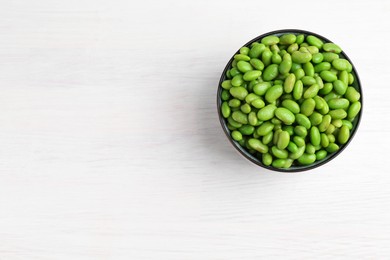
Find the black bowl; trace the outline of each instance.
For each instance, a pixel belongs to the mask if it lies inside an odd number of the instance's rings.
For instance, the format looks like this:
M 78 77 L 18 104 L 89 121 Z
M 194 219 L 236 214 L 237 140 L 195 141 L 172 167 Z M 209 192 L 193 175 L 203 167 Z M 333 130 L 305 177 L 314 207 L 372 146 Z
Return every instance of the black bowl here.
M 229 61 L 223 72 L 219 82 L 217 94 L 217 106 L 219 118 L 222 127 L 231 144 L 246 158 L 257 165 L 270 170 L 282 172 L 297 172 L 309 170 L 316 168 L 330 161 L 339 155 L 348 145 L 352 140 L 359 126 L 361 120 L 363 107 L 363 95 L 359 77 L 355 67 L 344 51 L 340 53 L 340 57 L 347 59 L 353 66 L 352 74 L 355 80 L 352 86 L 360 92 L 361 96 L 360 100 L 361 104 L 361 110 L 354 120 L 353 125 L 348 142 L 340 147 L 340 149 L 336 152 L 328 155 L 323 160 L 317 161 L 310 165 L 295 166 L 285 169 L 264 165 L 260 160 L 251 154 L 231 138 L 230 131 L 225 120 L 222 115 L 220 107 L 222 103 L 221 96 L 222 89 L 221 84 L 226 79 L 226 73 L 228 69 L 230 69 L 235 54 L 239 53 L 239 49 Z M 272 31 L 261 35 L 253 39 L 244 45 L 248 47 L 254 42 L 259 41 L 266 36 L 273 35 L 280 36 L 288 33 L 309 35 L 313 35 L 321 39 L 325 42 L 333 42 L 322 36 L 308 31 L 294 29 L 284 29 L 282 30 Z

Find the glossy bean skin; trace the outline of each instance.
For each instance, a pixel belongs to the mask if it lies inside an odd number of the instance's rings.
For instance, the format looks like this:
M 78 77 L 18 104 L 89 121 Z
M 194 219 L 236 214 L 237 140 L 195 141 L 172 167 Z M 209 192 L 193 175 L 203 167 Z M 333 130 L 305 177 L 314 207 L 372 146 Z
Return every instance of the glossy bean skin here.
M 276 64 L 272 64 L 265 68 L 262 78 L 263 76 L 263 80 L 268 81 L 270 81 L 276 78 L 278 75 L 279 70 L 278 69 L 278 65 Z
M 221 111 L 224 118 L 228 118 L 230 116 L 231 110 L 228 104 L 228 101 L 227 103 L 226 101 L 222 103 L 221 107 Z
M 340 130 L 338 134 L 338 142 L 341 144 L 345 144 L 349 140 L 350 134 L 350 128 L 349 130 L 348 126 L 344 125 L 340 128 Z
M 321 141 L 320 132 L 316 126 L 313 126 L 310 130 L 310 139 L 311 143 L 315 146 L 319 145 Z
M 347 89 L 347 85 L 346 85 L 340 80 L 335 80 L 333 83 L 333 87 L 337 94 L 342 95 L 344 95 L 345 94 Z
M 304 100 L 300 108 L 302 114 L 306 116 L 310 116 L 313 112 L 315 108 L 315 103 L 314 99 L 310 98 Z
M 268 153 L 264 153 L 262 156 L 262 163 L 267 166 L 270 166 L 272 164 L 273 160 L 272 155 Z
M 279 43 L 280 39 L 276 36 L 274 36 L 270 35 L 272 36 L 267 36 L 262 39 L 261 42 L 262 43 L 265 45 L 273 45 Z
M 233 140 L 237 141 L 241 141 L 242 139 L 242 135 L 239 131 L 233 130 L 235 131 L 232 131 L 231 135 L 233 139 Z
M 265 99 L 270 103 L 271 103 L 277 100 L 283 93 L 283 87 L 280 85 L 275 85 L 268 89 L 265 95 Z
M 306 129 L 310 129 L 311 125 L 310 119 L 305 115 L 303 114 L 297 114 L 296 116 L 296 120 L 298 124 L 306 128 Z
M 292 112 L 292 113 L 297 114 L 301 111 L 300 110 L 299 104 L 294 101 L 290 99 L 289 99 L 282 101 L 282 106 L 286 108 Z
M 306 99 L 315 97 L 318 93 L 319 89 L 319 85 L 315 83 L 315 84 L 312 85 L 304 92 L 303 97 Z
M 317 151 L 315 155 L 316 155 L 316 160 L 319 161 L 325 159 L 325 158 L 327 155 L 327 151 L 325 150 L 319 150 L 321 151 Z
M 232 118 L 237 122 L 243 124 L 248 124 L 248 120 L 247 115 L 240 111 L 236 111 L 232 113 Z
M 234 97 L 240 100 L 244 100 L 247 95 L 248 95 L 248 91 L 243 87 L 232 87 L 230 90 L 230 94 Z
M 276 157 L 280 159 L 284 159 L 288 158 L 288 151 L 283 149 L 279 149 L 275 146 L 272 146 L 271 150 L 273 155 Z
M 347 70 L 349 66 L 349 62 L 345 59 L 337 58 L 339 59 L 334 59 L 332 62 L 332 66 L 336 69 L 341 71 L 346 70 Z
M 271 132 L 273 130 L 274 126 L 272 123 L 268 122 L 264 122 L 263 124 L 258 127 L 256 131 L 259 136 L 264 136 Z
M 327 43 L 323 44 L 323 49 L 327 52 L 332 52 L 338 54 L 342 52 L 342 49 L 337 45 L 333 43 Z
M 346 109 L 348 108 L 350 103 L 348 99 L 342 98 L 335 98 L 330 100 L 329 100 L 328 104 L 330 109 Z
M 352 103 L 348 110 L 348 119 L 352 120 L 352 119 L 356 117 L 356 116 L 360 111 L 361 107 L 361 103 L 359 101 L 355 101 L 357 102 Z
M 305 63 L 309 62 L 312 58 L 312 54 L 310 52 L 294 51 L 292 54 L 292 61 L 296 63 Z
M 303 94 L 303 84 L 301 80 L 299 80 L 295 82 L 293 90 L 293 96 L 295 100 L 299 100 L 302 96 Z
M 272 119 L 274 116 L 275 111 L 277 107 L 275 105 L 271 104 L 269 105 L 268 105 L 258 111 L 257 116 L 260 121 L 266 121 Z
M 253 92 L 258 95 L 261 96 L 265 95 L 265 94 L 270 87 L 272 86 L 270 82 L 259 82 L 261 83 L 257 83 L 253 88 Z
M 261 153 L 267 153 L 268 151 L 268 146 L 264 145 L 260 140 L 252 138 L 251 137 L 248 141 L 248 145 L 253 149 Z
M 325 70 L 320 72 L 320 76 L 324 81 L 329 82 L 333 82 L 337 80 L 337 76 L 329 71 Z
M 351 103 L 352 101 L 352 103 L 360 100 L 360 94 L 356 89 L 352 87 L 349 87 L 346 89 L 345 96 Z
M 287 93 L 291 93 L 293 91 L 296 80 L 296 78 L 295 74 L 292 73 L 288 75 L 284 82 L 283 88 L 284 86 L 284 92 Z
M 277 148 L 281 150 L 282 150 L 286 149 L 290 141 L 290 136 L 288 132 L 287 131 L 283 131 L 279 133 L 277 144 Z
M 316 158 L 316 155 L 312 154 L 308 154 L 304 153 L 303 155 L 298 158 L 298 162 L 303 165 L 309 165 L 315 162 Z
M 290 45 L 294 43 L 295 43 L 297 37 L 295 36 L 297 35 L 291 34 L 285 34 L 280 37 L 280 44 L 286 45 Z
M 287 125 L 291 125 L 295 120 L 295 117 L 293 113 L 289 110 L 283 107 L 280 107 L 275 110 L 275 116 L 279 119 L 285 124 Z
M 261 71 L 257 70 L 252 70 L 245 72 L 245 74 L 243 75 L 243 79 L 246 81 L 251 81 L 256 79 L 260 77 L 262 73 Z

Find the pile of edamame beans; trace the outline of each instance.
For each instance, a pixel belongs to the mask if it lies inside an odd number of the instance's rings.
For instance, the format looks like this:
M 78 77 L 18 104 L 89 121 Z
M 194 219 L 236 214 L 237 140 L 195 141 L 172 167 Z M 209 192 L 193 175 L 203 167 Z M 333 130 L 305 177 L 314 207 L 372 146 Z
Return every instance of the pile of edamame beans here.
M 323 160 L 330 154 L 337 152 L 341 146 L 347 143 L 354 125 L 354 120 L 361 110 L 360 93 L 353 87 L 354 79 L 351 62 L 339 55 L 342 51 L 340 47 L 333 43 L 326 43 L 314 35 L 294 34 L 284 34 L 280 36 L 271 35 L 264 37 L 261 41 L 252 43 L 249 47 L 242 47 L 234 57 L 231 67 L 227 70 L 226 79 L 222 83 L 221 102 L 221 113 L 231 134 L 231 138 L 237 142 L 265 165 L 277 168 L 288 168 L 292 166 L 307 165 Z

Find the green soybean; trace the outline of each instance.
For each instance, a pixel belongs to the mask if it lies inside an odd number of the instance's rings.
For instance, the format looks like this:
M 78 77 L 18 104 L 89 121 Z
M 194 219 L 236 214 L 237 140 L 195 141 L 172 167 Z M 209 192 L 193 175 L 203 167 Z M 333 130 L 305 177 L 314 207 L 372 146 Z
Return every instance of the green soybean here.
M 248 114 L 251 112 L 251 106 L 247 103 L 243 104 L 240 108 L 240 109 L 243 113 Z
M 265 106 L 265 102 L 261 99 L 256 99 L 252 101 L 251 104 L 254 108 L 260 109 L 264 107 Z
M 303 95 L 304 98 L 306 99 L 315 97 L 318 94 L 319 88 L 318 84 L 314 84 L 312 85 L 308 88 L 306 90 Z
M 272 131 L 267 134 L 263 136 L 262 140 L 263 144 L 264 144 L 268 145 L 273 139 L 273 133 Z
M 320 138 L 321 136 L 321 146 L 325 148 L 329 145 L 329 141 L 328 137 L 325 133 L 321 133 Z
M 273 45 L 279 43 L 280 39 L 276 36 L 270 35 L 271 36 L 267 36 L 262 39 L 261 42 L 262 43 L 265 45 Z
M 251 64 L 249 62 L 245 61 L 238 61 L 237 66 L 238 70 L 244 73 L 249 71 L 253 70 L 253 68 Z
M 230 116 L 231 110 L 228 104 L 228 101 L 227 103 L 226 101 L 222 103 L 221 107 L 221 111 L 224 118 L 228 118 Z
M 265 68 L 263 75 L 263 80 L 268 81 L 270 81 L 274 79 L 278 76 L 278 65 L 276 64 L 272 64 Z
M 315 46 L 319 49 L 321 49 L 324 43 L 323 42 L 323 41 L 315 36 L 311 35 L 310 35 L 306 37 L 306 40 L 310 45 Z
M 305 153 L 303 155 L 298 158 L 298 162 L 303 165 L 309 165 L 315 162 L 316 158 L 317 157 L 313 154 L 309 154 Z
M 267 153 L 268 151 L 268 146 L 263 144 L 260 140 L 252 138 L 251 138 L 249 139 L 248 140 L 248 145 L 253 149 L 261 153 Z
M 242 54 L 236 54 L 234 57 L 235 60 L 239 61 L 243 60 L 241 61 L 249 61 L 250 59 L 250 57 L 246 55 Z
M 343 119 L 347 117 L 347 112 L 345 110 L 341 109 L 334 109 L 336 110 L 331 110 L 329 113 L 329 114 L 332 118 L 333 119 Z
M 294 85 L 293 94 L 293 96 L 295 100 L 299 100 L 302 97 L 303 93 L 303 84 L 301 80 L 297 80 Z
M 254 85 L 253 90 L 254 93 L 260 96 L 263 96 L 271 86 L 272 86 L 270 82 L 261 82 Z
M 283 131 L 279 133 L 277 144 L 277 148 L 282 150 L 287 148 L 288 145 L 290 141 L 290 136 L 288 132 L 287 131 Z
M 312 55 L 312 62 L 316 64 L 320 63 L 322 62 L 324 58 L 322 53 L 316 53 Z
M 281 107 L 280 107 L 275 110 L 275 116 L 279 119 L 285 124 L 287 125 L 291 125 L 295 120 L 295 116 L 294 115 L 291 111 L 285 108 Z
M 236 131 L 232 131 L 231 135 L 234 140 L 237 141 L 241 141 L 243 137 L 242 138 L 242 134 L 238 131 L 234 130 Z
M 360 100 L 360 94 L 356 89 L 352 87 L 349 87 L 346 89 L 345 96 L 351 103 L 352 101 L 352 103 L 357 101 Z
M 277 100 L 283 93 L 283 87 L 280 85 L 275 85 L 268 89 L 265 95 L 265 100 L 266 98 L 267 102 L 271 103 Z
M 328 104 L 330 109 L 346 109 L 348 108 L 350 103 L 348 99 L 342 98 L 337 98 L 329 100 Z
M 295 134 L 301 137 L 305 138 L 307 135 L 307 130 L 304 126 L 298 125 L 299 126 L 295 126 L 294 131 Z
M 325 150 L 320 150 L 316 152 L 315 157 L 316 155 L 316 160 L 319 161 L 324 159 L 327 155 L 327 151 Z
M 312 54 L 310 52 L 294 51 L 292 54 L 292 61 L 296 63 L 305 63 L 309 62 L 312 58 Z
M 292 113 L 296 114 L 300 112 L 300 108 L 298 104 L 294 101 L 290 99 L 287 99 L 282 102 L 282 106 L 286 108 L 292 112 Z
M 272 155 L 268 153 L 264 153 L 262 156 L 262 161 L 264 165 L 269 166 L 271 165 L 273 160 Z
M 295 74 L 292 73 L 288 75 L 284 82 L 284 92 L 289 93 L 291 93 L 293 91 L 296 80 L 296 78 Z
M 253 45 L 248 54 L 249 57 L 252 58 L 259 58 L 261 54 L 265 51 L 266 47 L 264 44 L 257 44 Z
M 275 146 L 272 146 L 271 151 L 274 156 L 280 159 L 284 159 L 288 158 L 288 151 L 283 149 L 279 149 Z
M 243 124 L 248 124 L 248 120 L 247 115 L 240 111 L 236 111 L 232 113 L 232 118 L 237 122 Z
M 310 116 L 313 112 L 315 108 L 315 102 L 313 98 L 306 98 L 301 105 L 300 110 L 301 108 L 301 113 L 306 116 Z
M 321 140 L 320 135 L 319 129 L 315 126 L 312 126 L 310 130 L 310 142 L 315 146 L 319 145 Z
M 352 103 L 348 110 L 348 119 L 351 120 L 356 117 L 356 116 L 359 112 L 361 108 L 361 103 L 359 101 L 355 101 L 357 102 Z
M 277 107 L 274 105 L 273 104 L 269 104 L 258 111 L 257 116 L 260 121 L 266 121 L 272 119 L 274 116 L 275 111 Z
M 315 111 L 310 115 L 310 117 L 309 118 L 311 122 L 311 123 L 313 126 L 317 126 L 321 123 L 323 119 L 323 115 Z
M 251 66 L 257 70 L 258 70 L 262 71 L 264 68 L 264 63 L 260 60 L 256 58 L 252 58 L 249 62 Z
M 298 114 L 294 117 L 296 117 L 296 120 L 299 125 L 303 126 L 307 129 L 310 129 L 311 125 L 311 123 L 309 119 L 306 115 L 302 114 Z
M 310 76 L 313 77 L 314 75 L 314 67 L 312 63 L 310 62 L 305 63 L 303 65 L 303 69 L 305 73 L 306 76 Z
M 244 100 L 247 95 L 248 95 L 248 91 L 243 87 L 232 87 L 230 90 L 230 94 L 234 97 L 240 100 Z
M 339 59 L 334 59 L 332 62 L 332 66 L 336 69 L 341 71 L 346 70 L 348 69 L 349 65 L 349 64 L 348 60 L 344 59 L 337 58 Z
M 335 143 L 331 143 L 327 146 L 329 147 L 326 147 L 326 151 L 330 153 L 337 152 L 335 151 L 339 150 L 339 146 Z
M 325 132 L 328 128 L 331 122 L 331 118 L 332 119 L 330 115 L 325 115 L 324 117 L 323 115 L 322 121 L 319 125 L 318 127 L 320 131 L 321 132 Z
M 349 140 L 350 134 L 350 128 L 349 130 L 348 126 L 344 125 L 340 128 L 340 130 L 338 134 L 338 142 L 341 144 L 345 144 Z
M 333 83 L 333 87 L 337 94 L 342 95 L 344 95 L 345 94 L 347 89 L 347 85 L 346 85 L 340 80 L 335 80 Z
M 261 59 L 265 66 L 268 66 L 271 62 L 272 57 L 273 53 L 268 49 L 266 49 L 262 52 Z
M 323 49 L 327 52 L 332 52 L 338 54 L 342 52 L 342 49 L 337 45 L 333 43 L 326 43 L 322 45 Z
M 298 150 L 298 146 L 293 142 L 289 142 L 288 147 L 287 145 L 287 150 L 291 152 L 292 153 L 296 153 Z
M 262 73 L 261 71 L 257 70 L 253 70 L 245 72 L 244 76 L 243 74 L 243 79 L 246 81 L 251 81 L 256 79 L 260 77 Z
M 320 77 L 325 81 L 329 82 L 333 82 L 337 80 L 337 75 L 336 75 L 329 71 L 325 70 L 320 72 Z
M 280 37 L 280 44 L 287 45 L 293 44 L 296 40 L 296 35 L 292 34 L 285 34 Z
M 257 112 L 253 112 L 253 111 L 249 113 L 248 118 L 248 123 L 253 126 L 256 126 L 258 122 L 258 119 L 256 113 Z
M 335 59 L 339 58 L 339 55 L 335 53 L 330 52 L 327 52 L 323 53 L 325 63 L 326 62 L 331 62 Z
M 301 78 L 301 80 L 303 84 L 303 85 L 308 86 L 312 86 L 310 85 L 316 84 L 316 81 L 314 77 L 309 76 L 305 76 Z

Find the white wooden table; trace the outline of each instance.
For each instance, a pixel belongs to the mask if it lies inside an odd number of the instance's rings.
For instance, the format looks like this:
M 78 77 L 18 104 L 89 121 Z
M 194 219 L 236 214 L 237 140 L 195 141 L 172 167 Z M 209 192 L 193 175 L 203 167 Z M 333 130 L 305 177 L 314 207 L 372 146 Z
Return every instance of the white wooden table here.
M 389 30 L 390 2 L 383 0 L 361 1 L 221 1 L 204 0 L 192 1 L 168 0 L 159 1 L 55 0 L 20 1 L 2 0 L 0 11 L 0 260 L 103 259 L 157 260 L 212 259 L 228 260 L 265 259 L 390 259 L 390 253 L 390 123 L 390 69 Z M 227 141 L 218 122 L 215 101 L 216 89 L 220 74 L 231 55 L 244 43 L 262 33 L 283 28 L 301 28 L 324 35 L 343 47 L 356 65 L 363 85 L 365 102 L 363 119 L 359 131 L 348 148 L 330 164 L 309 172 L 289 174 L 271 172 L 258 167 L 242 158 Z

